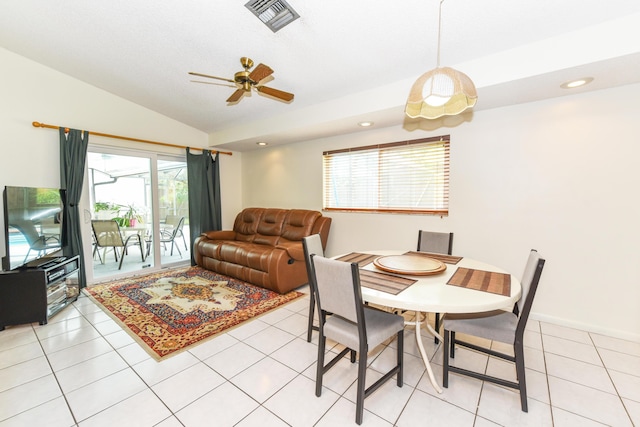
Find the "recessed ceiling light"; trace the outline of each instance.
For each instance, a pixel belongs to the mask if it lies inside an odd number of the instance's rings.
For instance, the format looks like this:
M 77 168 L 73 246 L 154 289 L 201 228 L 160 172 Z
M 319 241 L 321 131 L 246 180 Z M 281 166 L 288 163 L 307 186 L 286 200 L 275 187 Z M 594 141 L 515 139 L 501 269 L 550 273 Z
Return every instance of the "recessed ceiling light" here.
M 580 87 L 585 85 L 593 81 L 593 77 L 586 77 L 566 82 L 561 85 L 561 88 L 566 89 L 568 89 Z
M 358 125 L 362 127 L 369 127 L 373 125 L 374 123 L 371 121 L 363 121 L 358 123 Z
M 256 142 L 257 145 L 262 146 L 267 146 L 268 144 L 267 142 L 263 142 L 259 141 L 261 142 Z

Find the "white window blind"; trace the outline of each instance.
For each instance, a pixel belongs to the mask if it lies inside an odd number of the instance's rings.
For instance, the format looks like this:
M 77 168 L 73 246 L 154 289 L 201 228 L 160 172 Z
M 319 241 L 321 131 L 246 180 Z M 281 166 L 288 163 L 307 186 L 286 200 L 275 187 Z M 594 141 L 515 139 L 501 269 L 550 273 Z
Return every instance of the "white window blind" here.
M 430 213 L 444 215 L 448 214 L 449 190 L 449 135 L 445 136 L 323 152 L 323 209 L 328 210 L 363 211 Z

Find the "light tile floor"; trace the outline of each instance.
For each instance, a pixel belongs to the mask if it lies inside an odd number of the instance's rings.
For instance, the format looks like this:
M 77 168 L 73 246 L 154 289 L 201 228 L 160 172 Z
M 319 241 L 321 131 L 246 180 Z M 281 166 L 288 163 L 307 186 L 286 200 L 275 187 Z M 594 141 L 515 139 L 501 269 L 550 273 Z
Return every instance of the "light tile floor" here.
M 313 343 L 306 343 L 307 296 L 159 363 L 150 358 L 121 328 L 84 295 L 44 326 L 35 324 L 10 327 L 0 333 L 0 426 L 162 426 L 264 426 L 355 426 L 355 384 L 357 367 L 344 359 L 326 375 L 321 398 L 314 396 L 317 332 Z M 404 387 L 398 388 L 392 380 L 365 400 L 364 426 L 600 426 L 640 426 L 640 344 L 530 320 L 526 334 L 526 355 L 529 413 L 522 413 L 517 392 L 452 373 L 449 388 L 439 395 L 430 385 L 416 346 L 413 328 L 406 329 Z M 514 379 L 515 371 L 510 364 L 461 348 L 457 351 L 455 362 Z M 394 362 L 394 343 L 374 349 L 369 358 L 368 382 L 376 379 Z M 423 339 L 437 377 L 441 381 L 442 352 L 429 335 Z

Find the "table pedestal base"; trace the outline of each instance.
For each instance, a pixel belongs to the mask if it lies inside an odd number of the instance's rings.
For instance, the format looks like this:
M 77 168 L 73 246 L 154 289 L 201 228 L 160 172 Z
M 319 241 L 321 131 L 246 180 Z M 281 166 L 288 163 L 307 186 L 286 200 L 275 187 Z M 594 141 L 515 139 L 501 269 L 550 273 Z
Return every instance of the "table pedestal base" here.
M 415 321 L 405 321 L 405 325 L 411 325 L 415 326 L 416 340 L 417 344 L 427 371 L 431 383 L 435 390 L 439 393 L 443 392 L 442 388 L 439 386 L 436 380 L 423 344 L 420 332 L 421 320 L 422 312 L 416 312 Z M 428 331 L 440 340 L 440 342 L 444 342 L 442 338 L 429 324 L 426 320 L 426 313 L 425 315 L 425 324 Z

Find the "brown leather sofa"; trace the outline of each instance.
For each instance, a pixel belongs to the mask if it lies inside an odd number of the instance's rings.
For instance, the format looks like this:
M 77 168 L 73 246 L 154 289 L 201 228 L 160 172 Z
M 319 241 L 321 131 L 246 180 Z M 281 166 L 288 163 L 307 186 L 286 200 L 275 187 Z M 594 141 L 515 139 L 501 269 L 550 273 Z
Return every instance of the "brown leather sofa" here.
M 196 263 L 203 268 L 281 293 L 285 293 L 308 282 L 301 238 L 314 234 L 320 234 L 323 246 L 325 248 L 332 218 L 323 216 L 321 212 L 295 209 L 247 208 L 238 214 L 234 223 L 233 230 L 211 231 L 203 233 L 194 242 L 194 255 Z

